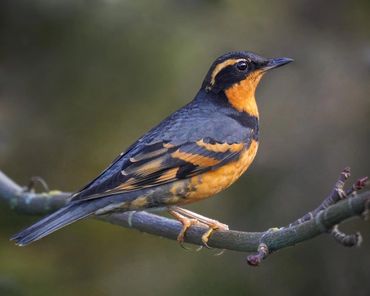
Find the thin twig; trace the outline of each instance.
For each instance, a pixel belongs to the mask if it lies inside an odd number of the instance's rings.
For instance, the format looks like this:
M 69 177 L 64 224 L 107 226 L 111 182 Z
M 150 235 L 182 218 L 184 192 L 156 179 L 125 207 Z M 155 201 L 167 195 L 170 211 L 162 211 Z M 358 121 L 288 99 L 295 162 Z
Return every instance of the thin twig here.
M 320 212 L 337 203 L 341 200 L 347 198 L 353 198 L 361 190 L 366 186 L 366 182 L 368 181 L 368 177 L 363 177 L 359 179 L 346 191 L 344 187 L 346 182 L 350 176 L 350 168 L 346 167 L 341 173 L 338 179 L 331 192 L 318 207 L 297 220 L 289 225 L 292 226 L 297 225 L 304 222 L 317 217 Z M 339 230 L 339 225 L 335 225 L 330 229 L 327 230 L 337 242 L 342 245 L 346 247 L 350 247 L 359 246 L 362 241 L 362 235 L 358 232 L 354 234 L 347 234 Z M 363 214 L 365 216 L 366 209 Z
M 317 208 L 307 213 L 302 217 L 290 224 L 290 226 L 293 226 L 304 222 L 314 218 L 321 211 L 336 203 L 347 196 L 345 191 L 344 190 L 344 185 L 346 181 L 350 176 L 350 169 L 351 168 L 347 167 L 340 173 L 340 175 L 331 192 Z M 355 185 L 350 188 L 354 190 L 355 186 Z M 351 192 L 348 193 L 352 193 L 352 190 Z

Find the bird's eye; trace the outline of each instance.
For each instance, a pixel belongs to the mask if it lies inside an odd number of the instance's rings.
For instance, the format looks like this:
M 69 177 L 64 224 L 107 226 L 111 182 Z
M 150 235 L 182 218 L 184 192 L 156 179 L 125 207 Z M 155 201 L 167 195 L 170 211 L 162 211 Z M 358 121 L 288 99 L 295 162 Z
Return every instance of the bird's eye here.
M 237 63 L 237 67 L 240 71 L 244 71 L 246 70 L 248 66 L 246 62 L 247 61 L 241 61 Z

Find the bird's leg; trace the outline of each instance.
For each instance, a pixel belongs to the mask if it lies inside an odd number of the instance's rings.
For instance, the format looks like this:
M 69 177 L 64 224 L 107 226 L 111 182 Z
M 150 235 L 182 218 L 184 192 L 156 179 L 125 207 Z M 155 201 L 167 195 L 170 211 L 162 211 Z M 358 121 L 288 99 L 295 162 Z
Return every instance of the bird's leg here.
M 183 226 L 180 232 L 177 237 L 177 241 L 179 242 L 182 247 L 186 249 L 183 244 L 184 242 L 184 237 L 186 233 L 187 230 L 193 225 L 198 224 L 198 222 L 196 219 L 192 219 L 185 216 L 181 214 L 174 209 L 170 208 L 168 211 L 170 215 L 171 215 L 183 225 Z
M 202 241 L 205 246 L 209 248 L 208 244 L 207 244 L 210 237 L 215 230 L 229 230 L 229 229 L 228 225 L 222 223 L 216 220 L 212 219 L 209 218 L 185 209 L 176 206 L 172 206 L 174 207 L 171 207 L 171 211 L 175 212 L 183 217 L 185 217 L 188 219 L 194 220 L 199 223 L 203 224 L 209 227 L 209 228 L 202 236 Z M 186 231 L 191 225 L 185 229 L 185 230 L 183 234 L 184 235 Z

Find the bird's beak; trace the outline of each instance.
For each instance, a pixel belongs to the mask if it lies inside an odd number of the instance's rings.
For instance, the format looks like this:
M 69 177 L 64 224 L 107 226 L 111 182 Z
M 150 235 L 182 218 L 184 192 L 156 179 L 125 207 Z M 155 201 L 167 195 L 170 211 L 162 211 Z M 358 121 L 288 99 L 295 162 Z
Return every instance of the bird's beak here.
M 294 60 L 290 58 L 286 58 L 284 57 L 282 58 L 277 58 L 269 59 L 267 63 L 268 64 L 263 65 L 260 69 L 264 71 L 267 71 L 275 68 L 280 67 L 293 61 Z

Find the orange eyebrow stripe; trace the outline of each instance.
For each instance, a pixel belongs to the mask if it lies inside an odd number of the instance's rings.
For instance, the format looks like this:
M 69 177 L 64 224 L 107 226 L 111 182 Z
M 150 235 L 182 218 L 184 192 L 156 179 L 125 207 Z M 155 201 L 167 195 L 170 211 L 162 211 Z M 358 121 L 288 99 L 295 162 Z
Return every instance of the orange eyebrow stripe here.
M 198 141 L 197 140 L 196 144 L 201 147 L 204 148 L 209 151 L 216 152 L 221 152 L 221 153 L 229 151 L 232 152 L 237 152 L 241 151 L 244 147 L 244 144 L 242 143 L 236 143 L 232 144 L 224 143 L 214 143 L 216 144 L 205 143 L 203 139 Z
M 211 75 L 211 80 L 210 84 L 213 86 L 215 82 L 215 79 L 218 73 L 223 69 L 228 66 L 233 65 L 238 62 L 246 59 L 229 59 L 217 65 L 213 71 Z
M 174 158 L 177 158 L 182 160 L 193 164 L 193 165 L 205 167 L 212 166 L 218 164 L 219 162 L 218 160 L 210 157 L 204 156 L 198 154 L 194 154 L 183 152 L 179 150 L 177 150 L 170 155 Z

